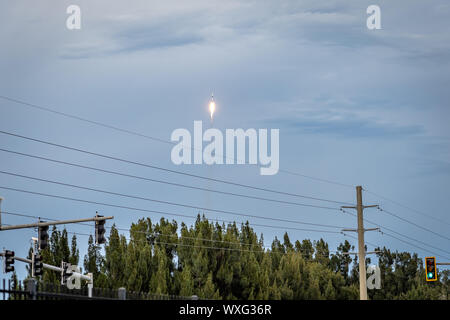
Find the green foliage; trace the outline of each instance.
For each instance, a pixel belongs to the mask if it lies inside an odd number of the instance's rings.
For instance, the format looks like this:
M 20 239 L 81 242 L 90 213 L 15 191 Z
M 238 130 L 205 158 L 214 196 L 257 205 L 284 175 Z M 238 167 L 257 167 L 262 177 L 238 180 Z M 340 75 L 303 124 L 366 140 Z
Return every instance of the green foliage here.
M 93 272 L 95 286 L 116 289 L 124 286 L 128 291 L 187 296 L 197 295 L 201 298 L 212 299 L 242 299 L 246 300 L 263 299 L 339 299 L 359 299 L 358 258 L 345 253 L 355 250 L 347 240 L 338 246 L 335 254 L 330 254 L 329 244 L 322 239 L 312 242 L 308 239 L 292 241 L 285 232 L 282 242 L 275 237 L 269 249 L 265 249 L 262 235 L 258 237 L 248 222 L 238 227 L 234 222 L 227 225 L 210 222 L 203 216 L 198 215 L 194 224 L 189 227 L 182 223 L 179 229 L 176 222 L 163 219 L 154 224 L 149 218 L 139 220 L 131 226 L 128 240 L 112 225 L 103 254 L 101 247 L 95 244 L 92 235 L 88 240 L 88 248 L 83 260 L 84 273 Z M 426 283 L 422 261 L 417 255 L 406 252 L 391 252 L 388 248 L 377 249 L 378 264 L 380 268 L 382 289 L 368 291 L 369 299 L 449 299 L 450 271 L 441 272 L 437 283 Z M 73 235 L 70 248 L 66 229 L 61 232 L 53 228 L 48 248 L 42 251 L 45 263 L 60 265 L 62 260 L 79 265 L 79 251 L 77 247 L 77 238 Z M 42 279 L 58 283 L 61 275 L 45 269 Z M 366 265 L 371 262 L 367 258 Z
M 71 263 L 73 265 L 78 265 L 79 261 L 79 251 L 77 247 L 77 239 L 75 235 L 71 238 L 71 245 L 69 248 L 69 243 L 68 234 L 65 228 L 61 231 L 57 230 L 56 226 L 53 226 L 51 234 L 49 238 L 48 247 L 40 252 L 44 263 L 56 266 L 61 266 L 62 261 Z M 43 274 L 40 278 L 44 281 L 56 284 L 61 283 L 60 274 L 44 268 Z M 31 259 L 33 250 L 30 247 L 28 255 L 28 259 Z M 28 265 L 27 268 L 30 278 L 31 276 L 31 269 Z

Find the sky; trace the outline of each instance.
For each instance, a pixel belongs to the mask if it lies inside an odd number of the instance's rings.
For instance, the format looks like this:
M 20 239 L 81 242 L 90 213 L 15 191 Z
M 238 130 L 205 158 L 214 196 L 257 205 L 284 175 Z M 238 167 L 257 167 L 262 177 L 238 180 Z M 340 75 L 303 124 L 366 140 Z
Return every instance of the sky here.
M 172 145 L 58 115 L 0 98 L 0 130 L 173 170 L 291 193 L 351 203 L 356 201 L 355 185 L 363 185 L 363 204 L 376 204 L 404 220 L 375 209 L 365 209 L 364 217 L 407 237 L 390 232 L 402 241 L 378 232 L 366 232 L 367 249 L 385 246 L 393 250 L 417 252 L 420 257 L 437 256 L 437 260 L 450 262 L 450 220 L 447 207 L 450 183 L 450 129 L 448 125 L 450 93 L 450 4 L 447 0 L 419 1 L 312 0 L 302 1 L 113 1 L 8 1 L 0 0 L 0 95 L 167 141 L 176 128 L 185 128 L 192 132 L 195 119 L 209 124 L 208 104 L 212 91 L 217 105 L 213 127 L 222 130 L 239 128 L 280 129 L 280 173 L 262 177 L 256 165 L 173 165 L 170 157 Z M 355 228 L 356 218 L 338 211 L 277 203 L 224 195 L 115 176 L 16 155 L 0 151 L 1 171 L 9 172 L 137 196 L 265 217 Z M 300 203 L 336 207 L 340 205 L 236 187 L 110 160 L 0 134 L 1 148 L 175 183 Z M 1 189 L 2 211 L 58 219 L 89 218 L 97 213 L 114 217 L 115 226 L 127 228 L 138 219 L 147 216 L 156 222 L 162 214 L 140 212 L 45 197 Z M 200 210 L 104 194 L 25 179 L 0 173 L 0 186 L 193 216 Z M 0 231 L 0 246 L 25 258 L 36 230 Z M 274 237 L 282 238 L 286 227 L 306 228 L 299 224 L 248 218 L 251 224 L 268 224 L 282 228 L 253 227 L 269 247 Z M 356 246 L 356 240 L 348 235 L 288 230 L 291 241 L 324 238 L 333 250 L 346 239 Z M 81 30 L 66 29 L 67 7 L 73 3 L 81 7 Z M 381 30 L 368 30 L 366 8 L 373 3 L 381 7 Z M 32 223 L 35 219 L 2 214 L 2 224 Z M 222 213 L 204 212 L 209 219 L 244 221 L 248 219 Z M 94 234 L 94 226 L 66 225 L 69 231 Z M 87 236 L 78 236 L 82 262 L 87 245 Z M 163 215 L 168 219 L 192 225 L 194 219 Z M 15 262 L 19 277 L 25 276 L 25 265 Z

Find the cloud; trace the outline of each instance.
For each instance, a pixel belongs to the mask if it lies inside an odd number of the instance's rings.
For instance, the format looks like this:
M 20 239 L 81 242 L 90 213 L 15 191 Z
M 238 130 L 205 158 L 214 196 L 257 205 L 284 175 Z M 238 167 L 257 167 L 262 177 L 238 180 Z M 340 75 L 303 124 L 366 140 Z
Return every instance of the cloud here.
M 147 21 L 142 18 L 138 19 L 136 18 L 132 19 L 120 16 L 115 20 L 110 31 L 102 35 L 98 35 L 93 37 L 90 42 L 78 42 L 65 47 L 60 55 L 61 58 L 72 59 L 95 57 L 124 53 L 130 53 L 138 51 L 161 49 L 173 47 L 177 47 L 200 43 L 204 41 L 205 37 L 201 32 L 201 28 L 185 28 L 186 25 L 192 25 L 186 18 L 175 21 Z
M 399 138 L 423 135 L 426 131 L 421 124 L 402 123 L 393 119 L 389 120 L 389 107 L 382 104 L 374 110 L 373 106 L 365 108 L 361 107 L 364 103 L 347 99 L 329 99 L 321 98 L 319 99 L 302 101 L 289 107 L 285 115 L 274 119 L 270 119 L 271 126 L 277 125 L 286 129 L 307 134 L 316 134 L 336 136 L 348 138 L 378 138 L 382 139 L 391 138 Z
M 312 134 L 321 134 L 338 136 L 352 138 L 394 138 L 423 134 L 423 128 L 418 125 L 400 126 L 391 124 L 383 124 L 361 119 L 352 119 L 337 118 L 333 119 L 327 120 L 298 119 L 294 120 L 290 119 L 283 119 L 274 122 L 303 133 Z
M 257 1 L 242 2 L 238 1 L 222 2 L 211 2 L 197 1 L 189 2 L 189 6 L 182 4 L 169 4 L 163 8 L 154 3 L 150 5 L 142 2 L 138 6 L 141 10 L 131 10 L 124 8 L 101 14 L 97 13 L 89 29 L 91 42 L 74 44 L 73 42 L 63 48 L 59 57 L 73 59 L 140 51 L 172 48 L 195 44 L 224 43 L 231 41 L 238 41 L 244 37 L 258 37 L 263 41 L 273 41 L 289 43 L 299 43 L 326 47 L 333 46 L 349 48 L 380 47 L 395 50 L 398 54 L 398 61 L 408 57 L 422 59 L 432 58 L 436 51 L 442 51 L 437 58 L 442 60 L 447 58 L 448 28 L 439 24 L 426 16 L 427 24 L 424 28 L 410 23 L 409 15 L 404 14 L 405 3 L 394 4 L 388 7 L 382 6 L 382 22 L 383 30 L 369 31 L 366 27 L 366 7 L 371 3 L 356 1 L 329 1 L 320 4 L 315 1 L 283 1 L 282 4 Z M 414 17 L 420 17 L 422 6 L 414 6 L 410 13 Z M 441 7 L 448 11 L 447 6 L 438 3 L 431 8 L 436 14 L 436 8 Z M 410 50 L 411 46 L 417 49 Z
M 118 52 L 129 51 L 133 51 L 177 46 L 181 46 L 203 42 L 204 38 L 199 32 L 186 30 L 182 27 L 183 21 L 176 24 L 171 24 L 139 25 L 130 27 L 114 36 L 114 40 L 118 43 Z

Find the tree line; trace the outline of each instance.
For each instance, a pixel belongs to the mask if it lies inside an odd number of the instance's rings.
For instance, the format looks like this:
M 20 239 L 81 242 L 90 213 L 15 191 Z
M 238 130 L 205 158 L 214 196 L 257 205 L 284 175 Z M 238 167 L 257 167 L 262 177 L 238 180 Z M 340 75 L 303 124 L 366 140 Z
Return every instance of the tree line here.
M 286 232 L 282 240 L 275 237 L 269 248 L 265 248 L 263 235 L 258 236 L 248 222 L 239 226 L 235 223 L 226 225 L 211 221 L 199 214 L 194 224 L 190 226 L 163 218 L 155 223 L 149 218 L 143 218 L 132 224 L 127 238 L 113 225 L 103 249 L 96 244 L 93 237 L 89 235 L 87 252 L 81 262 L 75 234 L 69 242 L 68 231 L 53 227 L 47 248 L 41 251 L 44 263 L 60 266 L 62 261 L 69 262 L 73 265 L 82 265 L 83 273 L 93 273 L 95 286 L 113 289 L 124 287 L 129 291 L 186 296 L 196 295 L 206 299 L 345 299 L 359 299 L 359 273 L 357 256 L 345 254 L 354 250 L 353 246 L 346 240 L 338 246 L 334 253 L 330 253 L 329 244 L 322 239 L 314 241 L 308 239 L 292 242 Z M 376 248 L 379 268 L 381 272 L 381 290 L 368 290 L 369 299 L 449 299 L 449 269 L 439 273 L 439 282 L 426 282 L 423 262 L 416 253 L 392 251 L 384 247 Z M 60 273 L 45 269 L 40 281 L 60 283 Z M 366 265 L 371 263 L 369 256 Z

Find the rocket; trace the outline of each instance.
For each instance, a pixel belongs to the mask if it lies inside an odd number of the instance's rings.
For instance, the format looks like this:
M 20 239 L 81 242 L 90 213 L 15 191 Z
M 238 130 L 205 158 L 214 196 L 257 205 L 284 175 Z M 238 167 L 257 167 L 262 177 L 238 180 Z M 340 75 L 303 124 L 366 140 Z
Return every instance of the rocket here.
M 209 105 L 209 109 L 211 118 L 211 122 L 213 119 L 213 115 L 215 111 L 215 105 L 213 93 L 212 92 L 211 99 Z

